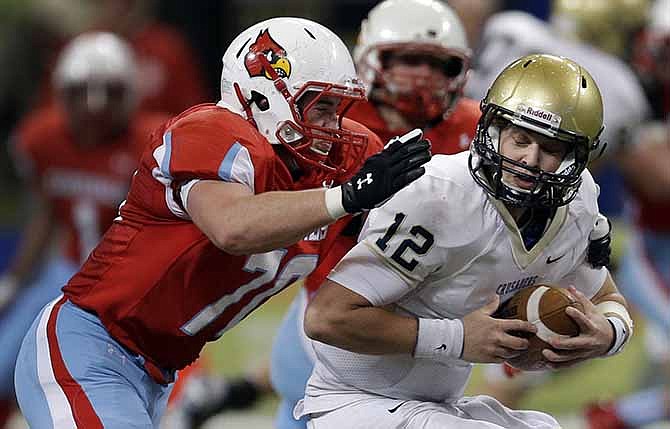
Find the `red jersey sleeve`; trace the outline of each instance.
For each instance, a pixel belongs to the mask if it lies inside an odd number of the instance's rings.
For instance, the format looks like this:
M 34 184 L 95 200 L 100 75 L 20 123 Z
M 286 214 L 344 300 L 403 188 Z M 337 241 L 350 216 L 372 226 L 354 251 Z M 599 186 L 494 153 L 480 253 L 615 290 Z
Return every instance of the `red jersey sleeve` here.
M 166 203 L 171 213 L 181 218 L 188 218 L 184 204 L 189 187 L 196 180 L 217 180 L 245 185 L 253 194 L 271 190 L 276 158 L 270 144 L 247 122 L 241 117 L 215 105 L 208 104 L 194 107 L 169 122 L 160 132 L 155 134 L 153 142 L 142 158 L 140 170 L 135 180 L 144 182 L 137 185 L 146 189 L 154 188 L 157 181 L 166 188 L 161 193 L 164 204 L 151 204 L 159 214 L 163 214 L 162 208 Z M 147 206 L 140 201 L 135 201 L 138 205 Z
M 275 158 L 270 146 L 259 134 L 251 132 L 251 127 L 242 118 L 218 107 L 212 109 L 206 107 L 172 123 L 161 136 L 162 144 L 154 154 L 162 173 L 176 181 L 196 179 L 219 180 L 247 185 L 252 192 L 256 191 L 256 180 L 265 183 L 268 175 L 264 173 L 268 168 L 272 169 L 272 162 Z

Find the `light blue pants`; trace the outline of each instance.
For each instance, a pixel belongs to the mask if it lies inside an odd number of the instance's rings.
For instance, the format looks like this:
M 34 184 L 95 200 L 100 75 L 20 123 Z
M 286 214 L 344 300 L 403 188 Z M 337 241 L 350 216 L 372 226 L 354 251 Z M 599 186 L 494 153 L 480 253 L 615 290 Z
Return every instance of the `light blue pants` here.
M 63 258 L 54 258 L 46 263 L 36 280 L 31 284 L 24 287 L 19 294 L 0 314 L 0 398 L 7 398 L 12 396 L 14 392 L 14 368 L 21 343 L 31 324 L 44 305 L 59 296 L 62 288 L 76 271 L 77 266 Z
M 303 337 L 304 333 L 302 322 L 305 309 L 305 293 L 302 289 L 293 301 L 279 328 L 273 344 L 271 360 L 271 380 L 273 387 L 280 398 L 280 402 L 275 420 L 275 429 L 306 429 L 307 425 L 306 417 L 296 421 L 293 417 L 293 409 L 299 400 L 303 399 L 306 385 L 315 363 L 305 350 Z
M 50 429 L 80 428 L 95 429 L 158 429 L 160 419 L 165 409 L 172 384 L 164 385 L 156 383 L 145 371 L 143 358 L 130 352 L 111 338 L 97 317 L 59 297 L 44 308 L 35 320 L 27 333 L 18 356 L 15 374 L 16 395 L 21 409 L 31 428 Z

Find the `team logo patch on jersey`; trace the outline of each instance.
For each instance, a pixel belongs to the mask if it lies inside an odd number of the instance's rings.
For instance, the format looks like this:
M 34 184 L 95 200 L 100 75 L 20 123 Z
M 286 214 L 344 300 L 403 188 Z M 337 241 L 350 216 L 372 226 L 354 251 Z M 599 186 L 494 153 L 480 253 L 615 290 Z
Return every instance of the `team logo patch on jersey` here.
M 291 64 L 287 57 L 287 53 L 285 49 L 273 40 L 267 29 L 260 32 L 254 43 L 249 46 L 249 51 L 245 56 L 244 63 L 250 77 L 255 77 L 262 76 L 272 81 L 273 79 L 267 68 L 266 64 L 269 63 L 270 66 L 280 78 L 288 78 L 291 73 Z M 258 59 L 259 56 L 263 56 L 267 62 Z
M 531 286 L 535 284 L 539 276 L 535 275 L 536 276 L 532 276 L 510 282 L 508 282 L 498 285 L 496 289 L 496 293 L 501 296 L 516 292 L 520 290 Z
M 562 120 L 560 116 L 556 114 L 541 108 L 535 108 L 524 104 L 520 104 L 517 108 L 517 114 L 520 114 L 521 116 L 525 116 L 549 125 L 553 128 L 559 128 Z

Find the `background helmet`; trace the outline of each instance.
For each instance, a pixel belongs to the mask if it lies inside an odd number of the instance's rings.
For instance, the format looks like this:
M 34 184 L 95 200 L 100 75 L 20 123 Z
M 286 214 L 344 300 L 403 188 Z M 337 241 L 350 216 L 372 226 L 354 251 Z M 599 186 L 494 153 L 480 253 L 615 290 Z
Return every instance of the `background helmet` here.
M 356 75 L 352 59 L 347 48 L 338 36 L 320 24 L 302 18 L 273 18 L 257 24 L 244 31 L 233 40 L 223 57 L 223 66 L 221 78 L 221 100 L 218 104 L 242 115 L 264 135 L 271 144 L 281 144 L 289 150 L 301 166 L 307 170 L 319 170 L 328 175 L 338 174 L 349 169 L 347 162 L 364 152 L 367 141 L 366 136 L 341 129 L 341 123 L 344 112 L 354 101 L 365 99 L 365 90 Z M 326 96 L 340 98 L 338 123 L 334 128 L 307 123 L 303 118 L 319 99 Z M 329 153 L 325 153 L 311 144 L 315 137 L 332 143 Z M 298 106 L 301 97 L 310 92 L 318 94 L 301 112 Z
M 92 32 L 82 34 L 68 43 L 59 57 L 52 78 L 52 84 L 59 93 L 78 87 L 86 89 L 86 103 L 89 109 L 94 110 L 104 108 L 111 95 L 124 95 L 123 108 L 129 112 L 137 106 L 138 100 L 138 80 L 137 67 L 132 48 L 121 38 L 111 33 L 105 32 Z M 110 86 L 115 90 L 124 92 L 122 94 L 110 94 Z
M 93 32 L 80 35 L 71 41 L 59 56 L 51 81 L 57 93 L 57 100 L 63 107 L 68 124 L 78 142 L 85 145 L 94 145 L 107 142 L 126 132 L 133 114 L 138 106 L 139 99 L 137 67 L 131 47 L 119 37 L 111 33 L 103 32 Z
M 449 6 L 439 0 L 386 0 L 374 7 L 362 23 L 359 37 L 354 53 L 359 75 L 370 92 L 370 97 L 392 106 L 409 119 L 431 120 L 446 114 L 460 96 L 465 83 L 471 54 L 468 46 L 465 32 L 459 18 Z M 399 51 L 408 51 L 429 55 L 442 60 L 445 74 L 448 79 L 444 82 L 415 81 L 411 91 L 400 92 L 394 83 L 394 77 L 385 68 L 384 59 L 387 54 Z
M 630 43 L 634 35 L 644 24 L 649 11 L 649 0 L 554 0 L 551 21 L 560 32 L 567 37 L 589 43 L 611 54 L 621 57 L 627 57 L 631 48 Z
M 567 204 L 574 198 L 581 183 L 581 174 L 593 156 L 601 153 L 599 137 L 603 129 L 603 109 L 600 91 L 589 73 L 576 63 L 566 58 L 548 55 L 531 55 L 520 58 L 506 67 L 495 80 L 481 103 L 482 115 L 479 121 L 475 138 L 471 147 L 469 166 L 474 179 L 490 194 L 500 200 L 516 206 L 553 208 Z M 501 130 L 509 123 L 565 142 L 568 146 L 568 152 L 556 172 L 544 171 L 536 167 L 530 167 L 501 155 L 499 138 Z M 505 171 L 535 183 L 531 190 L 517 189 L 503 182 L 502 177 Z

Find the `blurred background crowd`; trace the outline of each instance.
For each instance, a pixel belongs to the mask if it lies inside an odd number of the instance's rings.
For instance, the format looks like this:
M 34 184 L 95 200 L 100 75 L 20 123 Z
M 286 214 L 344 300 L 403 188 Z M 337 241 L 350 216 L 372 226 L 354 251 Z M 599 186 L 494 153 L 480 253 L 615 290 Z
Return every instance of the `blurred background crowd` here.
M 475 377 L 473 390 L 493 392 L 513 405 L 522 404 L 574 417 L 566 428 L 621 429 L 632 427 L 668 427 L 668 387 L 670 328 L 668 322 L 670 285 L 670 143 L 668 115 L 670 108 L 670 2 L 663 0 L 448 0 L 463 22 L 472 54 L 472 68 L 464 94 L 479 101 L 498 72 L 517 57 L 537 51 L 572 57 L 593 74 L 605 98 L 606 154 L 592 169 L 601 187 L 600 208 L 614 222 L 613 269 L 624 294 L 635 304 L 640 328 L 634 344 L 623 355 L 604 365 L 589 363 L 589 369 L 568 374 L 560 381 L 542 382 L 535 380 L 498 383 L 494 373 Z M 41 267 L 66 244 L 67 229 L 82 225 L 58 225 L 59 207 L 51 207 L 34 183 L 36 174 L 47 169 L 49 161 L 60 157 L 59 149 L 26 162 L 26 154 L 33 154 L 29 144 L 16 142 L 33 138 L 30 120 L 53 106 L 61 89 L 57 62 L 62 50 L 75 36 L 94 29 L 118 33 L 134 52 L 137 76 L 136 103 L 122 120 L 154 123 L 198 103 L 218 101 L 222 53 L 236 34 L 254 23 L 275 16 L 297 16 L 312 19 L 332 29 L 353 49 L 363 20 L 377 0 L 201 0 L 189 2 L 173 0 L 0 0 L 0 196 L 0 286 L 3 282 L 30 283 L 38 277 L 63 285 L 58 275 Z M 253 373 L 269 352 L 268 342 L 290 299 L 280 296 L 240 326 L 227 338 L 207 350 L 213 371 L 234 379 L 236 374 Z M 271 395 L 260 405 L 251 399 L 246 414 L 219 417 L 223 428 L 235 427 L 235 420 L 248 427 L 270 427 L 274 403 Z M 622 423 L 622 417 L 654 413 L 640 410 L 658 403 L 655 398 L 661 398 L 660 420 Z M 14 297 L 3 297 L 0 287 L 0 319 Z M 114 138 L 114 130 L 104 135 L 102 124 L 92 138 Z M 77 206 L 75 219 L 86 220 L 85 207 Z M 112 101 L 115 88 L 106 88 L 105 96 Z M 538 394 L 523 395 L 539 383 Z M 102 119 L 111 123 L 119 119 L 112 114 Z M 126 149 L 132 165 L 133 147 Z M 0 395 L 12 387 L 0 386 Z M 0 378 L 0 383 L 9 383 L 11 379 Z M 86 248 L 77 250 L 85 258 Z M 14 329 L 7 321 L 3 329 Z

